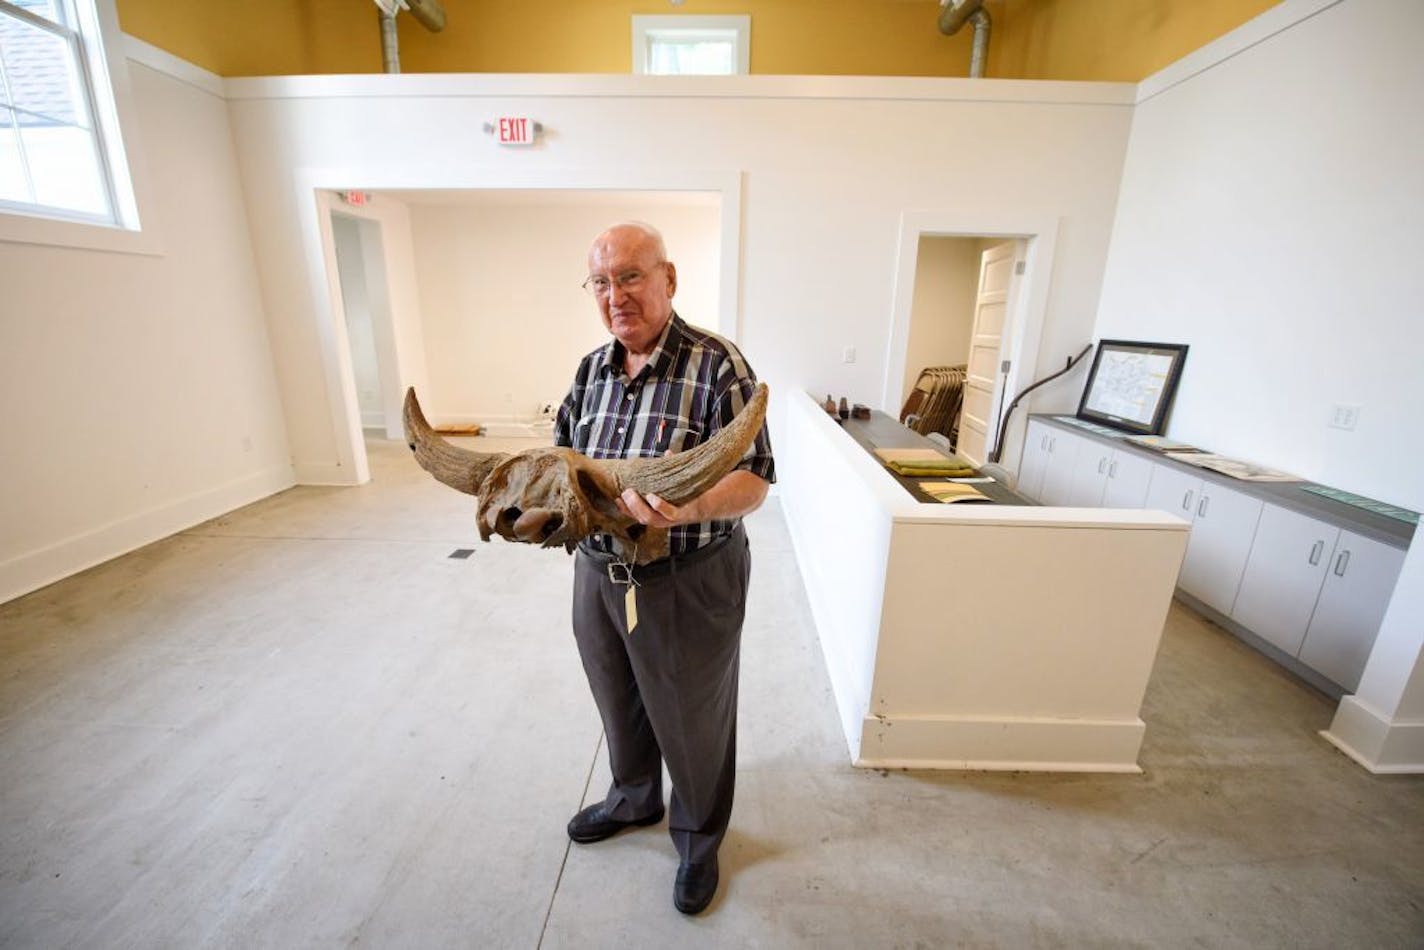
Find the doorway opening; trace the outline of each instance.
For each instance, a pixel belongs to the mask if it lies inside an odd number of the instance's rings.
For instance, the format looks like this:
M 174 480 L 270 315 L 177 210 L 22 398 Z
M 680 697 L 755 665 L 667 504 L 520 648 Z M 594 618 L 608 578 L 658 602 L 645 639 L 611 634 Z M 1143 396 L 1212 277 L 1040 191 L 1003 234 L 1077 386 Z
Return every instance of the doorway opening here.
M 399 404 L 400 400 L 399 376 L 396 371 L 390 297 L 386 276 L 384 248 L 380 223 L 333 211 L 331 215 L 333 246 L 348 349 L 361 431 L 391 438 L 400 438 Z
M 938 410 L 905 421 L 923 434 L 944 436 L 956 453 L 978 467 L 986 460 L 997 430 L 1004 348 L 1010 341 L 1005 319 L 1016 282 L 1014 268 L 1023 258 L 1024 241 L 995 238 L 920 236 L 907 350 L 902 412 L 922 404 Z
M 338 478 L 322 479 L 328 483 L 355 484 L 370 479 L 366 438 L 403 439 L 402 404 L 407 388 L 414 388 L 428 419 L 438 428 L 460 433 L 478 431 L 482 438 L 552 440 L 554 413 L 567 392 L 580 358 L 608 340 L 594 301 L 582 290 L 590 241 L 604 228 L 621 220 L 644 220 L 661 230 L 680 273 L 676 309 L 685 320 L 736 338 L 736 269 L 737 201 L 723 189 L 486 188 L 420 189 L 408 188 L 364 189 L 365 206 L 348 210 L 333 191 L 322 196 L 321 233 L 329 338 L 326 342 L 333 423 L 338 439 Z
M 1021 388 L 1020 381 L 1034 378 L 1057 221 L 958 221 L 929 212 L 904 215 L 883 409 L 897 415 L 919 404 L 934 404 L 939 411 L 933 419 L 919 419 L 919 427 L 930 426 L 956 453 L 978 468 L 988 461 L 997 445 L 1011 434 L 1000 430 L 1006 397 Z M 952 388 L 950 396 L 925 397 L 931 386 Z

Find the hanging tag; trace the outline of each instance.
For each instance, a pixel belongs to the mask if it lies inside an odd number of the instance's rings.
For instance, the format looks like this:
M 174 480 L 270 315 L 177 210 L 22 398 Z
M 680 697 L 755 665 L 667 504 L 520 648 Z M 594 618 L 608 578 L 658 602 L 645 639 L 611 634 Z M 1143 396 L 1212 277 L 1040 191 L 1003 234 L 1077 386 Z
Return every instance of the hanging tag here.
M 625 596 L 626 635 L 631 635 L 638 622 L 635 591 L 637 586 L 631 583 L 629 583 Z

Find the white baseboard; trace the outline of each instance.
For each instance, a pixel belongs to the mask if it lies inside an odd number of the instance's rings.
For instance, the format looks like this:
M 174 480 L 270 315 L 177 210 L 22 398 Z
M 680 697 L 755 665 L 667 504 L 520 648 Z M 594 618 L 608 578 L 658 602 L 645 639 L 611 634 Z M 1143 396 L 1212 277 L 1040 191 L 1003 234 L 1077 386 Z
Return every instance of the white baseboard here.
M 1329 729 L 1321 731 L 1320 735 L 1368 771 L 1378 774 L 1424 774 L 1424 721 L 1392 720 L 1358 700 L 1355 696 L 1347 695 L 1342 699 Z
M 319 463 L 297 462 L 294 467 L 294 475 L 296 484 L 312 486 L 334 486 L 347 487 L 359 484 L 352 477 L 352 469 L 335 463 Z
M 865 717 L 856 767 L 961 770 L 1140 773 L 1137 757 L 1145 731 L 1142 719 L 1119 721 L 1102 720 L 941 717 Z
M 554 426 L 537 421 L 522 421 L 492 422 L 484 424 L 482 435 L 497 437 L 543 437 L 552 438 Z
M 496 414 L 451 414 L 431 418 L 431 424 L 438 429 L 443 426 L 461 426 L 480 425 L 483 435 L 495 437 L 528 437 L 551 436 L 553 419 L 536 415 Z
M 0 603 L 11 600 L 89 568 L 283 490 L 296 483 L 291 466 L 283 465 L 250 474 L 206 490 L 197 492 L 37 550 L 24 553 L 0 563 Z

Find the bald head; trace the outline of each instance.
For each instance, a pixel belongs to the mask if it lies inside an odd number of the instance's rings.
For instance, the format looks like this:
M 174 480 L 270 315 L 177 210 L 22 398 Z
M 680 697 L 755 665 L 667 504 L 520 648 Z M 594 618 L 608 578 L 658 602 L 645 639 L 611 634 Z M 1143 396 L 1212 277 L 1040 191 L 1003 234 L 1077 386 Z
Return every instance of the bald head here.
M 624 220 L 611 225 L 594 240 L 595 248 L 601 243 L 616 240 L 648 244 L 657 261 L 665 261 L 667 257 L 665 241 L 660 231 L 651 225 L 638 220 Z

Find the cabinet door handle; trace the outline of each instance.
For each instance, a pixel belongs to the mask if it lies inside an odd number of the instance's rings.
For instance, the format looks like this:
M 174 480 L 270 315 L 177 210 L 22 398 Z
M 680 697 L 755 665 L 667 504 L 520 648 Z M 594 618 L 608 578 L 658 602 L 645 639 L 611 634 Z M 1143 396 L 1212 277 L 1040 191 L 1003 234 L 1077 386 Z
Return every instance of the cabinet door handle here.
M 1190 489 L 1185 492 L 1182 504 L 1182 509 L 1185 511 L 1189 511 L 1191 506 L 1191 501 L 1193 494 L 1193 490 Z
M 1108 477 L 1111 479 L 1115 479 L 1115 475 L 1118 463 L 1116 459 L 1110 463 L 1108 470 Z
M 1334 572 L 1337 576 L 1344 577 L 1350 557 L 1350 552 L 1347 548 L 1337 557 L 1335 565 Z
M 1209 503 L 1209 496 L 1202 495 L 1197 507 L 1197 516 L 1204 518 L 1206 515 Z
M 1309 564 L 1313 566 L 1317 565 L 1323 552 L 1323 540 L 1317 540 L 1313 546 L 1308 561 Z
M 1107 461 L 1107 457 L 1100 457 L 1100 459 L 1097 470 L 1099 475 L 1104 474 L 1106 466 Z

